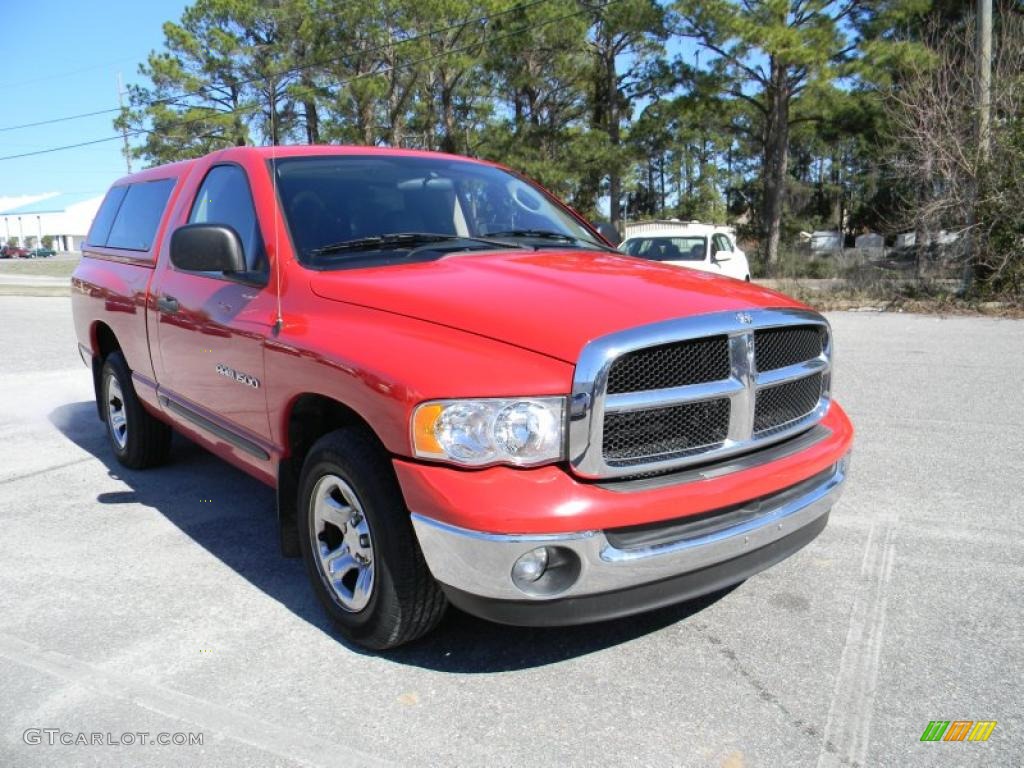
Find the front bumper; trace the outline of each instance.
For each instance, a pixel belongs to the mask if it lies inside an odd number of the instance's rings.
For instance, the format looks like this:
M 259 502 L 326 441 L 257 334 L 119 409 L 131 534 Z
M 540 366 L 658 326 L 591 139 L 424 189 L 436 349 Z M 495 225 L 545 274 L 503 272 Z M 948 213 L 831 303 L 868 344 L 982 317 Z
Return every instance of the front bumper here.
M 499 622 L 527 625 L 575 624 L 632 614 L 706 594 L 741 581 L 792 554 L 813 539 L 824 527 L 830 510 L 838 498 L 847 472 L 848 455 L 811 477 L 786 488 L 742 504 L 698 516 L 659 523 L 653 532 L 650 526 L 556 534 L 493 534 L 466 529 L 413 513 L 412 522 L 429 567 L 453 603 L 471 613 Z M 525 594 L 511 579 L 512 568 L 520 556 L 539 546 L 555 548 L 579 560 L 573 583 L 550 594 Z

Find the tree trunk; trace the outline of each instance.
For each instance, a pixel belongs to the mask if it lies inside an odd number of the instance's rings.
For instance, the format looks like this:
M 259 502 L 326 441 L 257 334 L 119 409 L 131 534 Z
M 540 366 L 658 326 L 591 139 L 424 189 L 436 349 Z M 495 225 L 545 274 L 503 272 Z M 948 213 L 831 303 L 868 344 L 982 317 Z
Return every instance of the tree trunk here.
M 765 145 L 763 220 L 766 239 L 766 257 L 769 264 L 777 264 L 781 237 L 781 225 L 788 167 L 788 147 L 790 90 L 787 78 L 788 66 L 773 56 L 771 62 L 771 83 L 768 90 L 769 111 Z
M 242 113 L 240 107 L 240 91 L 232 86 L 231 91 L 233 122 L 233 138 L 235 146 L 246 146 L 246 133 L 244 124 L 242 118 Z
M 280 132 L 278 108 L 278 92 L 276 83 L 273 83 L 268 92 L 268 111 L 270 130 L 270 135 L 271 145 L 276 146 L 280 144 Z
M 319 122 L 317 109 L 315 101 L 310 99 L 303 102 L 305 117 L 305 122 L 307 143 L 312 144 L 317 144 L 320 142 L 319 131 Z
M 372 146 L 376 143 L 375 136 L 374 104 L 369 98 L 364 98 L 359 101 L 357 108 L 358 122 L 357 129 L 361 135 L 362 143 L 366 146 Z
M 302 70 L 300 77 L 300 83 L 304 91 L 304 95 L 302 100 L 304 115 L 306 138 L 308 144 L 318 144 L 320 140 L 319 131 L 319 118 L 317 106 L 316 86 L 309 69 L 307 68 Z M 311 64 L 309 57 L 309 49 L 305 41 L 298 40 L 297 59 L 305 65 Z
M 457 144 L 455 136 L 456 126 L 454 111 L 454 95 L 453 90 L 442 77 L 441 91 L 442 111 L 441 117 L 443 130 L 440 147 L 442 152 L 457 153 Z
M 661 216 L 664 216 L 664 212 L 666 207 L 666 175 L 665 171 L 666 157 L 664 150 L 659 156 L 660 190 L 660 202 L 659 211 Z
M 609 211 L 611 224 L 616 230 L 620 229 L 622 216 L 621 207 L 622 179 L 618 153 L 621 141 L 618 107 L 618 87 L 615 57 L 612 55 L 606 58 L 606 82 L 608 133 L 613 152 L 613 162 L 609 177 Z

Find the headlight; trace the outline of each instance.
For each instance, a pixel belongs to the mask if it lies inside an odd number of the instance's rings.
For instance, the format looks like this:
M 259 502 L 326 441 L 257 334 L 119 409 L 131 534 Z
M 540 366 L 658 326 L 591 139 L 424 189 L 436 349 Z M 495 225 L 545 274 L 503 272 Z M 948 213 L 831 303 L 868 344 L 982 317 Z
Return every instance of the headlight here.
M 469 466 L 505 463 L 523 466 L 557 461 L 563 458 L 564 397 L 513 398 L 434 401 L 421 404 L 414 410 L 412 422 L 413 447 L 415 455 L 422 458 L 439 459 Z

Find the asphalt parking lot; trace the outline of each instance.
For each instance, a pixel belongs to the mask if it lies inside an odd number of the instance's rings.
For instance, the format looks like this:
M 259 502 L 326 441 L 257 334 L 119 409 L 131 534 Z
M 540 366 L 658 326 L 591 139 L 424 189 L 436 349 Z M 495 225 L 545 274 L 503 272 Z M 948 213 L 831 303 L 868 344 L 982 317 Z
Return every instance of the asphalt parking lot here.
M 169 466 L 145 472 L 126 471 L 114 462 L 94 410 L 89 373 L 77 356 L 67 298 L 3 297 L 0 304 L 0 765 L 375 765 L 907 766 L 1020 765 L 1024 756 L 1024 599 L 1024 321 L 861 313 L 831 314 L 838 349 L 836 391 L 858 429 L 851 480 L 823 535 L 796 556 L 720 596 L 631 619 L 583 628 L 532 630 L 498 627 L 452 612 L 438 631 L 419 643 L 385 655 L 371 655 L 337 641 L 316 604 L 299 561 L 279 558 L 271 491 L 181 439 Z M 29 728 L 92 733 L 203 733 L 203 745 L 31 745 L 23 737 Z M 929 720 L 998 720 L 989 742 L 920 743 Z

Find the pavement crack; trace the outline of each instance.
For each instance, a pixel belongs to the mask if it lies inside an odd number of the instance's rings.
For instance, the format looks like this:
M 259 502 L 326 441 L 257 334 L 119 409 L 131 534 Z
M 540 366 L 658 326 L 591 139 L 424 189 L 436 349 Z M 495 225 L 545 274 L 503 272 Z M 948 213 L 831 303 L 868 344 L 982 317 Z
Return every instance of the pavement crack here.
M 719 637 L 708 631 L 707 625 L 696 625 L 696 631 L 704 637 L 728 663 L 738 675 L 752 687 L 760 700 L 771 705 L 781 712 L 792 727 L 804 736 L 818 740 L 822 735 L 821 727 L 795 715 L 777 695 L 773 693 L 767 685 L 744 665 L 734 650 Z M 826 740 L 823 747 L 832 754 L 838 753 L 838 747 Z M 851 767 L 851 762 L 840 755 L 839 764 Z
M 15 475 L 4 479 L 0 479 L 0 485 L 4 485 L 42 475 L 62 469 L 84 463 L 96 460 L 93 456 L 87 457 L 19 475 Z

